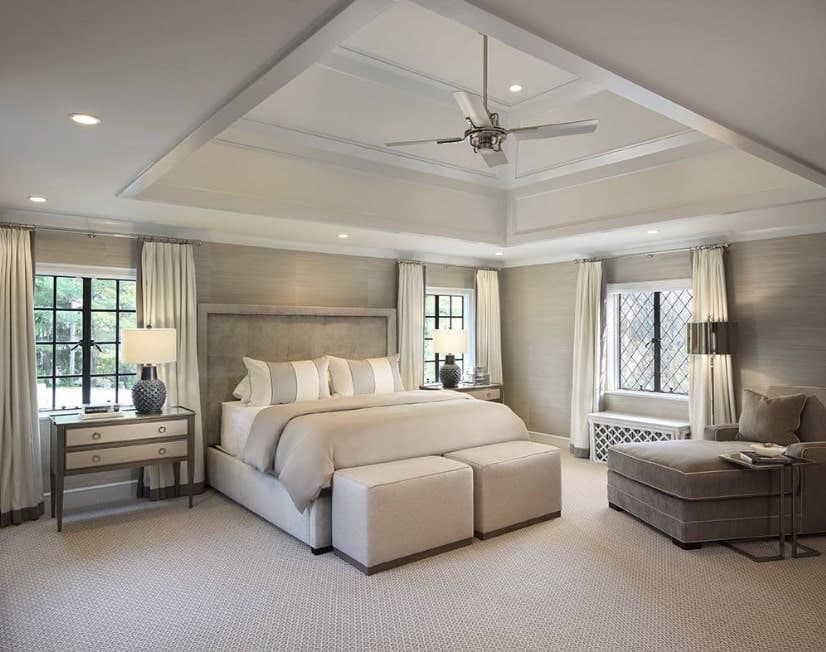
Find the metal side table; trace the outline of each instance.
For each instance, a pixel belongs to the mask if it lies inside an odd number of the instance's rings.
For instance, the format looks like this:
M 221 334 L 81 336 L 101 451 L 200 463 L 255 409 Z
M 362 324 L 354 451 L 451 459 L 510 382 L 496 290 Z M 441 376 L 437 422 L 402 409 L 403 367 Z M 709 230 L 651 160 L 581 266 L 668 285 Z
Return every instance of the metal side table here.
M 777 472 L 779 485 L 778 496 L 779 507 L 778 522 L 778 553 L 774 555 L 755 555 L 736 545 L 748 541 L 754 541 L 754 539 L 745 539 L 719 542 L 731 549 L 755 562 L 765 562 L 782 560 L 786 558 L 785 551 L 786 540 L 785 525 L 785 502 L 786 472 L 787 468 L 791 475 L 791 558 L 798 558 L 819 556 L 821 552 L 798 542 L 798 528 L 797 498 L 800 475 L 799 468 L 812 463 L 814 461 L 795 457 L 782 456 L 783 462 L 759 464 L 754 464 L 743 459 L 736 453 L 719 455 L 722 459 L 753 471 Z

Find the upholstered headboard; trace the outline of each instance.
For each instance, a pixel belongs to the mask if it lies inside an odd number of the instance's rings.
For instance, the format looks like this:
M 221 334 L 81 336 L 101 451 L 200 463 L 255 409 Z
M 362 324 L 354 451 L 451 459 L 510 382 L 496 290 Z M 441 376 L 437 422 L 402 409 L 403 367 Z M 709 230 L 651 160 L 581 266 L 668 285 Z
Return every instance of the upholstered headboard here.
M 204 433 L 207 445 L 218 444 L 220 435 L 221 402 L 234 400 L 231 392 L 246 372 L 242 360 L 244 356 L 273 362 L 311 359 L 326 354 L 357 359 L 387 355 L 397 352 L 395 309 L 310 307 L 302 306 L 270 306 L 235 304 L 199 304 L 198 336 L 200 384 Z

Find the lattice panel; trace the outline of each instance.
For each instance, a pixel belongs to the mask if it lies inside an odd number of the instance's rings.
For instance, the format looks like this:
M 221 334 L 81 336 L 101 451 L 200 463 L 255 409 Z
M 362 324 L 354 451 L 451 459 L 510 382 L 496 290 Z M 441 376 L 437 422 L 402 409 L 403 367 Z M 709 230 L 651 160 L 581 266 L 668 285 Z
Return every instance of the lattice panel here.
M 619 299 L 620 367 L 620 387 L 624 389 L 647 391 L 654 391 L 654 294 L 649 292 L 621 294 Z
M 618 444 L 673 440 L 675 433 L 647 427 L 601 423 L 594 420 L 591 425 L 593 437 L 593 447 L 591 453 L 591 459 L 600 462 L 607 462 L 608 448 Z
M 688 289 L 661 292 L 660 306 L 661 332 L 661 391 L 680 394 L 688 394 L 688 355 L 686 347 L 686 325 L 690 320 L 692 312 L 692 291 Z

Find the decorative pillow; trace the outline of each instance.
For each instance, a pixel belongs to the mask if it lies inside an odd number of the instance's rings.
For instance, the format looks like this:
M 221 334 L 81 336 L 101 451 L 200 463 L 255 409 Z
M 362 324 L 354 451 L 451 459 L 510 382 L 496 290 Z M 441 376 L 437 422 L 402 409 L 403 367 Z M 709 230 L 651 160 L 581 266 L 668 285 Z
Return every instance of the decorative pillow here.
M 247 369 L 250 386 L 249 404 L 253 406 L 263 406 L 329 398 L 328 369 L 329 359 L 325 356 L 314 360 L 286 362 L 266 362 L 244 357 L 243 361 Z
M 233 391 L 233 396 L 243 402 L 248 403 L 250 399 L 251 390 L 250 385 L 249 374 L 240 381 Z
M 329 366 L 332 388 L 334 395 L 347 396 L 398 392 L 404 390 L 399 371 L 399 355 L 361 360 L 350 360 L 334 357 L 329 357 Z
M 743 390 L 742 411 L 739 423 L 739 432 L 737 438 L 743 440 L 777 444 L 784 446 L 799 442 L 796 432 L 800 425 L 801 414 L 807 397 L 802 394 L 769 398 L 749 390 Z
M 814 395 L 808 395 L 801 416 L 801 421 L 797 433 L 800 441 L 805 442 L 826 441 L 826 407 L 819 397 Z

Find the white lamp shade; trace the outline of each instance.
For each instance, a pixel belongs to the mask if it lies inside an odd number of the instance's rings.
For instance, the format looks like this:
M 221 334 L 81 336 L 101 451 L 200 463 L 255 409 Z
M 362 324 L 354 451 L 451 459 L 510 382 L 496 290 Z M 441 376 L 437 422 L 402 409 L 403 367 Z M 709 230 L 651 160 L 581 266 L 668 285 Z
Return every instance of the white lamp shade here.
M 435 353 L 441 353 L 460 354 L 467 352 L 468 342 L 468 335 L 467 330 L 461 329 L 438 329 L 433 331 L 433 345 Z
M 153 364 L 175 362 L 177 355 L 177 343 L 176 328 L 138 328 L 138 329 L 122 329 L 121 359 L 126 363 L 145 364 Z

